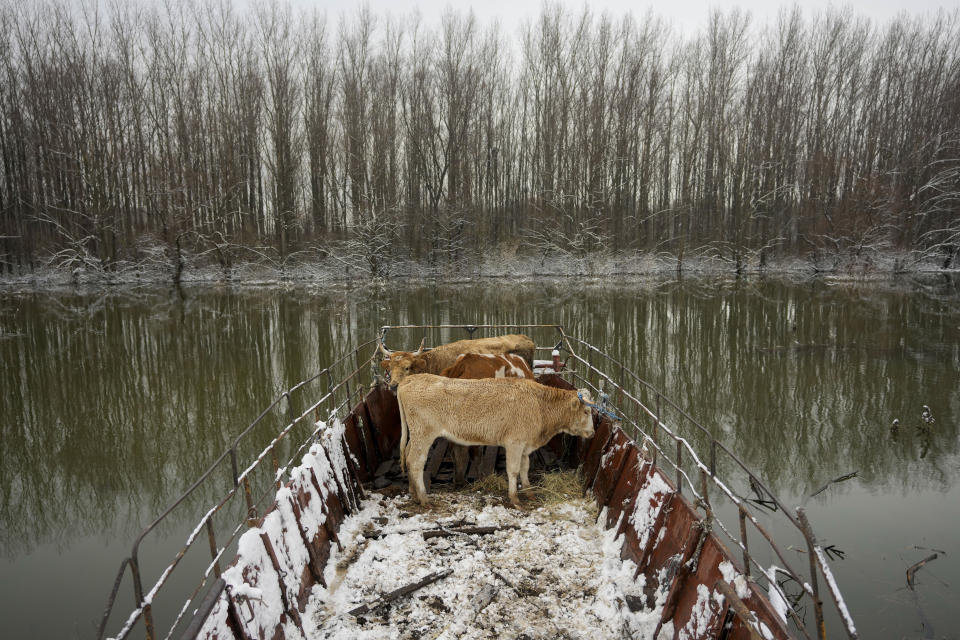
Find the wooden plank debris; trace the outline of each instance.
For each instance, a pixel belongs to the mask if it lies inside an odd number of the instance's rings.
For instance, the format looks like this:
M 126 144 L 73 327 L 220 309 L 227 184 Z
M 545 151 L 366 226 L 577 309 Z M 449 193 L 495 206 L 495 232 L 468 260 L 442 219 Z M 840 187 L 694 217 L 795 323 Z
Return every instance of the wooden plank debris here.
M 914 576 L 917 571 L 929 562 L 938 558 L 938 553 L 934 553 L 929 556 L 909 567 L 906 572 L 907 580 L 907 584 L 910 589 L 914 589 Z
M 500 525 L 496 526 L 473 526 L 454 528 L 449 528 L 430 530 L 425 530 L 422 535 L 425 540 L 437 537 L 447 537 L 460 534 L 471 535 L 485 535 L 493 533 L 497 531 L 511 529 L 517 529 L 518 525 Z
M 442 571 L 429 574 L 417 582 L 404 586 L 392 591 L 369 603 L 364 604 L 351 610 L 347 613 L 355 617 L 365 614 L 393 601 L 398 599 L 450 575 L 454 571 L 451 569 L 446 569 Z

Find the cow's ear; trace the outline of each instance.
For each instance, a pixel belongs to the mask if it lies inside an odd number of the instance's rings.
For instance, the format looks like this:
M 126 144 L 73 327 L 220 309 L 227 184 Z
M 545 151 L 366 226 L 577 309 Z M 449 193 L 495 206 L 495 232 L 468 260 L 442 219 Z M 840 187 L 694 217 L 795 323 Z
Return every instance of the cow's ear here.
M 422 357 L 418 357 L 413 360 L 414 369 L 415 367 L 417 370 L 424 371 L 427 367 L 426 359 Z
M 389 360 L 382 360 L 379 364 L 380 366 L 385 372 L 389 370 L 390 362 Z

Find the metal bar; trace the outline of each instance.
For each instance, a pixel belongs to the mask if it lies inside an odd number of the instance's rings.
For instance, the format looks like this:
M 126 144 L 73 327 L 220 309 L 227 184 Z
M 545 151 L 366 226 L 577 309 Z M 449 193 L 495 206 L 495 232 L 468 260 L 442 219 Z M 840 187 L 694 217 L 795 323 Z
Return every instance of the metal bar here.
M 436 325 L 383 325 L 380 330 L 407 329 L 463 329 L 468 326 L 472 326 L 476 328 L 551 328 L 560 329 L 562 325 L 552 324 L 477 324 L 473 325 L 455 324 L 440 324 Z
M 708 518 L 712 518 L 712 508 L 709 501 L 708 484 L 708 478 L 706 470 L 701 469 L 700 473 L 701 479 L 701 498 L 704 504 L 704 508 Z
M 826 634 L 822 603 L 819 593 L 817 570 L 818 545 L 803 508 L 798 507 L 796 511 L 802 526 L 801 530 L 807 543 L 809 554 L 810 586 L 814 602 L 814 608 L 818 633 L 821 640 L 825 640 Z M 856 637 L 854 632 L 850 637 Z
M 154 629 L 152 615 L 151 605 L 144 602 L 144 596 L 137 558 L 135 556 L 130 558 L 130 564 L 133 576 L 134 595 L 137 606 L 141 608 L 144 621 L 147 640 L 154 640 Z
M 752 578 L 751 565 L 750 567 L 751 560 L 749 550 L 746 523 L 746 516 L 744 508 L 742 505 L 738 505 L 738 512 L 740 528 L 741 543 L 743 556 L 744 572 L 748 579 Z
M 98 630 L 97 639 L 101 640 L 104 636 L 106 625 L 110 615 L 117 594 L 127 567 L 130 566 L 130 558 L 125 558 L 122 562 L 109 597 L 107 606 L 105 608 Z
M 722 579 L 715 583 L 714 588 L 718 591 L 726 598 L 730 605 L 736 616 L 740 618 L 747 630 L 751 640 L 764 640 L 757 629 L 757 621 L 756 617 L 748 608 L 739 597 L 734 589 Z
M 225 581 L 218 575 L 218 579 L 204 598 L 197 610 L 193 618 L 181 637 L 181 640 L 193 640 L 198 636 L 203 624 L 215 605 L 220 595 L 224 592 L 226 585 Z
M 252 497 L 252 493 L 248 477 L 244 474 L 243 481 L 243 486 L 245 498 L 247 506 L 247 525 L 251 528 L 255 527 L 257 523 L 257 511 L 254 505 Z
M 218 558 L 218 554 L 213 525 L 212 518 L 207 520 L 207 524 L 206 524 L 208 535 L 208 539 L 214 564 L 214 571 L 217 578 L 221 578 L 221 572 Z
M 844 622 L 848 636 L 851 640 L 855 640 L 858 636 L 855 625 L 843 600 L 842 594 L 840 594 L 835 580 L 823 554 L 823 550 L 817 542 L 812 527 L 806 517 L 805 510 L 801 507 L 797 507 L 797 513 L 798 517 L 805 528 L 806 532 L 814 543 L 815 557 L 817 564 L 824 575 L 830 593 L 840 615 Z
M 681 478 L 682 452 L 683 449 L 681 440 L 676 440 L 676 477 L 677 493 L 682 495 L 682 476 Z

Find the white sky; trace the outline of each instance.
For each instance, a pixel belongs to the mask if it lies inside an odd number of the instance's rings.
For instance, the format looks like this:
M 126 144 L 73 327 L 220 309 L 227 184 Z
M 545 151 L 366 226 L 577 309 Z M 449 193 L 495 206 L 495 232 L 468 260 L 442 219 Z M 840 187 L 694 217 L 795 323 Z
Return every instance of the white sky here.
M 630 11 L 640 18 L 650 9 L 670 22 L 679 30 L 687 34 L 695 32 L 705 24 L 710 8 L 729 9 L 737 6 L 752 13 L 752 25 L 758 26 L 774 19 L 781 8 L 791 7 L 793 3 L 761 0 L 718 1 L 714 0 L 673 0 L 654 2 L 620 0 L 561 0 L 561 5 L 578 14 L 586 3 L 595 15 L 607 10 L 614 18 Z M 506 33 L 513 33 L 524 19 L 538 14 L 542 6 L 541 0 L 373 0 L 367 2 L 374 14 L 381 15 L 388 13 L 408 15 L 418 6 L 426 22 L 432 22 L 431 16 L 439 16 L 447 6 L 463 11 L 471 7 L 482 25 L 498 18 Z M 854 13 L 882 23 L 902 12 L 912 15 L 934 14 L 940 7 L 952 11 L 960 7 L 960 0 L 857 0 L 850 2 L 831 2 L 827 0 L 806 0 L 800 4 L 806 16 L 829 7 L 851 7 Z M 292 0 L 295 6 L 314 7 L 327 12 L 328 17 L 334 21 L 344 12 L 353 13 L 361 3 L 348 0 Z

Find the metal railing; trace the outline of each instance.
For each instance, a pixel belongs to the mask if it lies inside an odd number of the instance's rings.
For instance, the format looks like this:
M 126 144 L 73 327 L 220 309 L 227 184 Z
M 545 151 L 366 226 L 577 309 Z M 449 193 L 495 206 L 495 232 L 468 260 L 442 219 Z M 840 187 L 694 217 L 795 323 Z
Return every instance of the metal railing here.
M 476 329 L 550 329 L 556 331 L 556 344 L 569 354 L 568 360 L 585 367 L 586 376 L 574 369 L 566 368 L 558 373 L 581 381 L 603 397 L 633 429 L 632 438 L 641 445 L 648 444 L 653 448 L 654 464 L 661 460 L 674 470 L 677 493 L 689 492 L 697 506 L 705 511 L 705 515 L 742 554 L 744 569 L 748 578 L 753 579 L 755 568 L 770 581 L 769 590 L 780 589 L 750 552 L 748 525 L 756 530 L 782 564 L 782 570 L 801 587 L 803 596 L 812 599 L 816 625 L 816 636 L 823 640 L 826 635 L 818 573 L 822 574 L 848 637 L 852 639 L 859 637 L 822 549 L 802 508 L 797 506 L 794 516 L 734 452 L 714 437 L 713 433 L 648 382 L 629 369 L 625 364 L 585 341 L 567 334 L 561 325 L 447 325 L 395 325 L 381 327 L 381 340 L 392 330 L 433 329 L 464 329 L 472 338 Z M 788 524 L 802 536 L 807 546 L 810 567 L 807 580 L 794 569 L 772 537 L 740 496 L 736 495 L 717 475 L 718 452 L 748 476 L 750 487 L 784 515 Z M 735 535 L 716 517 L 711 506 L 708 487 L 712 484 L 737 507 L 740 536 Z M 668 426 L 662 419 L 667 408 L 681 417 L 681 421 L 708 440 L 707 464 L 703 461 L 690 442 Z M 806 638 L 812 638 L 794 606 L 788 606 L 786 612 Z M 652 397 L 651 408 L 623 385 L 628 380 Z M 607 361 L 618 374 L 620 382 L 616 382 L 611 375 L 594 366 L 593 357 Z M 699 488 L 684 468 L 685 455 L 698 472 Z M 629 403 L 637 416 L 645 416 L 650 424 L 646 428 L 624 410 Z M 619 405 L 609 398 L 609 390 L 619 397 Z M 673 443 L 670 452 L 666 452 L 666 441 Z
M 561 330 L 564 342 L 571 358 L 596 376 L 597 384 L 574 370 L 569 374 L 606 397 L 609 404 L 617 410 L 623 421 L 633 427 L 635 441 L 640 436 L 641 444 L 650 444 L 654 451 L 654 463 L 661 459 L 675 470 L 675 487 L 682 496 L 685 485 L 692 495 L 696 506 L 702 508 L 729 541 L 741 550 L 745 572 L 752 580 L 754 567 L 766 576 L 764 568 L 756 562 L 749 549 L 747 524 L 751 524 L 768 544 L 792 579 L 802 586 L 804 595 L 810 597 L 813 603 L 818 637 L 825 640 L 826 634 L 817 570 L 823 575 L 849 638 L 857 638 L 857 631 L 803 509 L 797 506 L 795 517 L 734 452 L 715 438 L 712 432 L 701 424 L 652 385 L 627 368 L 623 363 L 583 340 L 566 334 Z M 744 499 L 733 492 L 716 474 L 718 452 L 724 455 L 749 478 L 750 487 L 763 494 L 777 508 L 804 539 L 808 547 L 810 562 L 809 584 L 790 564 L 769 533 L 747 506 Z M 665 407 L 671 408 L 682 420 L 709 441 L 708 463 L 704 463 L 689 441 L 667 425 L 662 419 Z M 730 532 L 721 520 L 715 519 L 709 496 L 710 483 L 714 486 L 736 506 L 739 518 L 739 537 Z M 585 359 L 574 349 L 574 344 L 591 355 L 603 359 L 618 368 L 621 382 L 615 382 L 611 376 L 595 367 L 591 357 Z M 624 388 L 623 383 L 627 378 L 654 397 L 652 409 Z M 652 425 L 650 433 L 625 411 L 626 400 L 639 414 L 648 418 Z M 684 451 L 699 473 L 700 490 L 684 469 L 683 463 Z M 786 611 L 806 638 L 810 636 L 795 608 L 791 605 Z M 673 459 L 663 445 L 664 438 L 673 442 L 675 453 Z M 609 390 L 614 390 L 620 399 L 619 405 L 609 399 Z M 779 589 L 775 584 L 770 584 L 770 589 Z
M 246 427 L 188 489 L 138 535 L 133 544 L 130 556 L 124 559 L 121 563 L 98 629 L 98 639 L 103 639 L 124 578 L 130 574 L 135 606 L 114 638 L 127 638 L 138 622 L 142 620 L 147 640 L 160 637 L 156 632 L 153 609 L 156 596 L 161 592 L 189 550 L 206 534 L 211 558 L 198 583 L 176 615 L 163 637 L 170 638 L 209 582 L 212 573 L 217 581 L 205 600 L 209 607 L 223 588 L 220 563 L 224 553 L 231 547 L 245 528 L 255 526 L 263 507 L 269 505 L 280 484 L 280 471 L 295 461 L 312 442 L 319 430 L 313 429 L 281 468 L 277 449 L 296 427 L 313 415 L 319 419 L 323 408 L 325 416 L 333 416 L 362 396 L 365 388 L 358 379 L 363 370 L 369 367 L 376 353 L 376 339 L 371 339 L 337 358 L 327 367 L 283 392 Z M 171 563 L 164 569 L 150 589 L 145 592 L 141 566 L 140 549 L 144 541 L 203 488 L 214 482 L 223 481 L 225 475 L 233 484 L 221 500 L 206 512 L 191 532 Z M 250 437 L 269 415 L 278 413 L 287 423 L 243 471 L 239 471 L 238 448 Z M 241 491 L 244 497 L 246 517 L 231 530 L 226 540 L 218 542 L 213 518 Z M 262 493 L 254 498 L 253 475 L 269 458 L 273 472 Z M 317 401 L 302 398 L 312 383 L 325 384 L 325 388 Z M 294 405 L 297 400 L 309 406 L 297 415 Z M 339 381 L 334 381 L 335 371 Z

